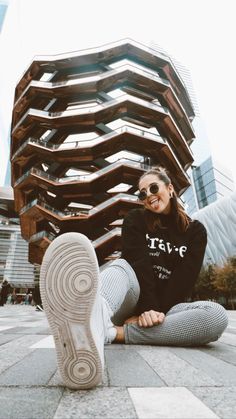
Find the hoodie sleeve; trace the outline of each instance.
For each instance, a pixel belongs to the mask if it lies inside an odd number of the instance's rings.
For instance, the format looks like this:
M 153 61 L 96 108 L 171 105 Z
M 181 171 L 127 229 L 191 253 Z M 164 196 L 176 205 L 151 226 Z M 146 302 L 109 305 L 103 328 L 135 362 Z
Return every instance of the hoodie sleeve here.
M 145 235 L 145 228 L 144 219 L 140 210 L 131 210 L 125 218 L 123 223 L 122 234 L 122 257 L 131 265 L 135 272 L 140 286 L 140 296 L 137 308 L 137 314 L 141 314 L 145 311 L 153 310 L 160 311 L 160 304 L 157 295 L 158 295 L 157 286 L 149 254 L 148 253 L 147 245 Z
M 174 305 L 184 301 L 190 295 L 199 274 L 202 264 L 207 243 L 207 233 L 205 227 L 200 222 L 195 220 L 191 235 L 189 242 L 188 251 L 183 259 L 175 268 L 172 273 L 167 285 L 161 297 L 161 310 L 165 313 Z

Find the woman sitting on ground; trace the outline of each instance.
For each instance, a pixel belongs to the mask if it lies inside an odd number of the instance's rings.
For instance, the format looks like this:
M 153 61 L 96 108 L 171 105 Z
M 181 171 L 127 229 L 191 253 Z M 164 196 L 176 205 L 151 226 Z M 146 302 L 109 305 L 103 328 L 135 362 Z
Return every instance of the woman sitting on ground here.
M 190 346 L 203 345 L 218 339 L 226 328 L 228 322 L 225 309 L 217 303 L 208 301 L 186 302 L 191 293 L 201 268 L 207 241 L 206 228 L 198 221 L 190 218 L 179 203 L 170 178 L 164 168 L 158 167 L 147 172 L 139 179 L 139 199 L 144 203 L 143 208 L 131 210 L 124 220 L 122 231 L 122 257 L 112 263 L 100 273 L 95 253 L 90 241 L 86 236 L 78 233 L 66 233 L 55 239 L 46 251 L 41 270 L 41 294 L 45 311 L 54 336 L 57 353 L 59 369 L 66 385 L 71 388 L 90 388 L 101 382 L 104 363 L 104 343 L 117 343 L 175 346 Z

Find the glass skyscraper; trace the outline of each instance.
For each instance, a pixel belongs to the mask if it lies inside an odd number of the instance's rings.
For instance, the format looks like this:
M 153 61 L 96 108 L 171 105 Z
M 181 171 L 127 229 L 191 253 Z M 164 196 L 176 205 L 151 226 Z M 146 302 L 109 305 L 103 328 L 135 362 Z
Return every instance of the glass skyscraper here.
M 204 161 L 201 165 L 193 169 L 193 177 L 199 208 L 202 208 L 206 206 L 220 198 L 231 194 L 234 189 L 234 183 L 231 175 L 229 171 L 225 168 L 221 167 L 219 163 L 215 162 L 210 156 L 208 159 Z
M 0 1 L 0 33 L 2 28 L 2 27 L 6 13 L 8 5 L 6 1 Z

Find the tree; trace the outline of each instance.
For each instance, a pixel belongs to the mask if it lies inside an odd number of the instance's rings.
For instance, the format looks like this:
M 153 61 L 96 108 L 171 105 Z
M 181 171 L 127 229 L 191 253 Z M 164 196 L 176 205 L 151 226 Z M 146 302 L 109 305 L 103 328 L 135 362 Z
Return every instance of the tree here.
M 215 278 L 215 271 L 216 267 L 212 264 L 208 264 L 207 266 L 203 267 L 202 268 L 199 275 L 197 282 L 196 282 L 193 295 L 193 299 L 197 300 L 201 299 L 205 300 L 206 299 L 213 299 L 217 296 L 217 292 L 214 284 Z
M 227 307 L 231 306 L 231 309 L 235 310 L 236 288 L 236 256 L 227 259 L 227 260 L 223 267 L 217 267 L 215 270 L 215 277 L 213 283 L 218 292 L 226 298 L 226 301 Z

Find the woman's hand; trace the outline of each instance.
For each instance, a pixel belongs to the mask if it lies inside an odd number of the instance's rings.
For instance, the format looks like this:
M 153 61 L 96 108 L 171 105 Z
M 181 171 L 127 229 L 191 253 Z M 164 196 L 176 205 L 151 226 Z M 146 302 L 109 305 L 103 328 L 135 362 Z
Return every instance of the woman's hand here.
M 153 311 L 155 310 L 149 310 L 151 311 L 146 311 L 139 316 L 138 317 L 138 325 L 141 327 L 146 327 L 144 328 L 150 327 L 163 323 L 163 322 L 165 318 L 165 314 L 161 312 Z
M 127 319 L 124 323 L 125 324 L 137 324 L 141 327 L 150 327 L 163 323 L 163 322 L 165 318 L 165 314 L 161 312 L 153 311 L 155 310 L 151 310 L 143 313 L 139 316 L 133 316 Z
M 138 322 L 139 316 L 133 316 L 129 318 L 123 323 L 126 324 L 137 324 Z

